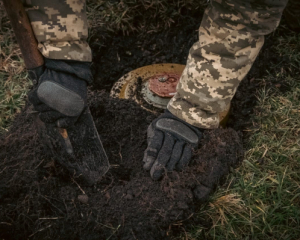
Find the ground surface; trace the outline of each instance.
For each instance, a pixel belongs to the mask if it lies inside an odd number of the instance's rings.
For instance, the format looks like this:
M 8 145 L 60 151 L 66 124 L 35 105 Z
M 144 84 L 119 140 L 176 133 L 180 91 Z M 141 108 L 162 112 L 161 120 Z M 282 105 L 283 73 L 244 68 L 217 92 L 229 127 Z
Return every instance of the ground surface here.
M 15 130 L 1 144 L 1 158 L 7 159 L 1 164 L 7 167 L 2 173 L 4 183 L 1 187 L 0 199 L 2 203 L 0 218 L 5 222 L 15 221 L 12 225 L 1 225 L 1 236 L 7 239 L 22 239 L 33 234 L 32 239 L 76 239 L 105 239 L 113 235 L 110 239 L 167 239 L 167 231 L 171 237 L 173 229 L 172 225 L 191 217 L 200 201 L 205 199 L 210 191 L 215 188 L 221 177 L 228 173 L 230 166 L 234 166 L 242 156 L 242 147 L 238 134 L 232 130 L 217 130 L 205 133 L 203 146 L 196 155 L 193 165 L 182 173 L 169 174 L 160 182 L 155 182 L 149 177 L 149 173 L 143 170 L 141 161 L 146 144 L 145 140 L 147 126 L 155 116 L 150 114 L 130 101 L 122 101 L 110 99 L 103 93 L 94 93 L 91 102 L 91 109 L 96 120 L 96 124 L 111 163 L 113 167 L 102 181 L 92 187 L 82 186 L 83 192 L 71 179 L 66 172 L 53 162 L 47 151 L 43 151 L 33 124 L 25 115 L 19 117 L 15 123 Z M 80 195 L 87 195 L 89 199 L 86 204 L 79 201 Z M 41 230 L 46 227 L 50 229 Z
M 100 183 L 92 187 L 84 187 L 83 192 L 58 165 L 53 163 L 50 156 L 42 146 L 30 116 L 24 112 L 16 120 L 12 131 L 2 139 L 0 146 L 1 150 L 1 159 L 6 159 L 1 164 L 7 168 L 2 171 L 3 183 L 0 189 L 1 211 L 0 218 L 8 225 L 1 225 L 1 237 L 21 240 L 25 235 L 34 239 L 55 238 L 105 239 L 112 235 L 111 239 L 165 239 L 172 234 L 173 229 L 172 225 L 191 218 L 199 204 L 205 201 L 219 182 L 242 158 L 243 154 L 240 136 L 232 129 L 212 131 L 205 133 L 201 149 L 195 155 L 194 163 L 185 172 L 169 174 L 160 182 L 154 182 L 142 168 L 143 152 L 146 148 L 146 131 L 148 126 L 156 116 L 144 110 L 133 102 L 110 99 L 107 93 L 94 90 L 90 93 L 90 106 L 95 122 L 113 168 Z M 196 41 L 196 26 L 192 25 L 179 33 L 177 29 L 143 39 L 136 45 L 136 38 L 115 37 L 109 52 L 104 53 L 98 48 L 100 54 L 106 57 L 95 56 L 96 81 L 95 88 L 109 90 L 114 82 L 124 73 L 134 68 L 157 62 L 184 62 L 190 45 Z M 81 203 L 78 195 L 88 195 L 88 203 Z M 166 41 L 175 43 L 171 49 L 164 47 Z M 77 230 L 70 235 L 71 230 L 75 225 Z M 16 222 L 11 224 L 13 218 Z M 24 216 L 23 220 L 18 218 Z
M 278 115 L 284 115 L 282 111 L 275 115 L 277 109 L 291 109 L 286 115 L 298 109 L 293 106 L 289 107 L 280 93 L 291 92 L 294 87 L 284 77 L 296 71 L 298 60 L 280 57 L 273 47 L 273 37 L 269 36 L 262 52 L 248 76 L 242 83 L 233 101 L 232 113 L 229 122 L 230 129 L 206 132 L 201 149 L 195 154 L 193 164 L 185 172 L 169 174 L 160 182 L 153 182 L 147 172 L 143 171 L 141 161 L 146 144 L 146 129 L 155 116 L 143 110 L 132 102 L 109 99 L 107 93 L 118 78 L 127 72 L 138 67 L 161 62 L 185 63 L 189 48 L 197 39 L 197 31 L 201 17 L 189 18 L 181 24 L 161 33 L 151 33 L 141 36 L 128 36 L 94 33 L 91 39 L 91 45 L 94 51 L 94 62 L 95 84 L 90 95 L 90 107 L 107 153 L 113 167 L 103 180 L 93 187 L 81 186 L 54 161 L 41 144 L 32 121 L 31 116 L 24 111 L 17 117 L 10 131 L 0 138 L 0 238 L 10 239 L 174 239 L 181 236 L 185 239 L 204 237 L 239 239 L 252 235 L 256 239 L 278 237 L 274 233 L 277 229 L 285 235 L 283 239 L 297 239 L 298 212 L 299 198 L 297 187 L 299 168 L 293 161 L 299 157 L 296 146 L 290 151 L 284 146 L 286 156 L 281 153 L 279 162 L 273 155 L 272 148 L 280 148 L 283 144 L 282 132 L 276 133 L 271 128 L 255 139 L 257 129 L 263 132 L 263 128 L 273 124 L 265 123 L 261 117 L 258 123 L 253 116 L 256 112 L 263 114 L 256 107 L 257 99 L 265 103 L 264 115 L 268 114 L 269 105 L 276 122 L 287 121 L 279 119 Z M 244 139 L 253 138 L 255 142 L 263 141 L 263 156 L 260 150 L 253 150 L 254 159 L 243 176 L 236 173 L 227 182 L 225 179 L 231 167 L 239 166 L 242 154 L 241 131 Z M 278 101 L 285 103 L 276 108 L 258 93 L 257 89 L 270 89 L 280 97 Z M 209 202 L 211 209 L 207 210 L 200 200 L 206 200 L 207 195 L 202 193 L 210 193 L 220 183 L 227 194 L 218 198 L 218 194 Z M 280 138 L 280 145 L 271 146 L 265 137 L 269 131 Z M 293 168 L 293 172 L 287 170 L 287 165 L 282 166 L 283 171 L 271 167 L 273 159 L 279 167 L 287 160 Z M 261 185 L 264 192 L 260 195 L 252 189 L 259 189 L 262 180 L 269 185 Z M 297 137 L 299 132 L 297 125 L 292 125 L 293 136 Z M 295 103 L 299 100 L 299 90 L 292 93 Z M 288 31 L 282 28 L 277 35 L 278 39 Z M 294 195 L 283 195 L 282 186 Z M 257 224 L 267 218 L 269 223 L 274 225 Z M 273 76 L 271 81 L 264 77 L 267 72 Z M 274 70 L 273 66 L 281 70 L 281 76 Z M 252 218 L 248 221 L 247 214 L 248 208 Z M 279 199 L 270 200 L 274 193 Z M 297 38 L 291 42 L 297 46 Z M 234 191 L 238 191 L 243 197 L 238 196 Z M 247 162 L 253 156 L 248 154 Z M 210 229 L 214 229 L 214 234 L 210 234 Z M 277 175 L 280 171 L 286 175 Z M 242 202 L 249 202 L 250 207 Z M 247 131 L 254 126 L 255 130 Z M 288 126 L 278 126 L 283 129 Z M 267 182 L 273 182 L 276 187 Z M 261 177 L 258 181 L 255 176 Z M 226 229 L 225 235 L 222 227 Z M 297 185 L 292 189 L 288 188 Z

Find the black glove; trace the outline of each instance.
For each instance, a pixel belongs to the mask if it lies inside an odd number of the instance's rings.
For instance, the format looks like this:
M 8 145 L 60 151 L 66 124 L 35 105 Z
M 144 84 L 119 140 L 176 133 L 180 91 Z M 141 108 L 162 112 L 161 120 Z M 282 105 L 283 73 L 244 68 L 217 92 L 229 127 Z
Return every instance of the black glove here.
M 29 100 L 33 105 L 35 110 L 39 112 L 39 116 L 42 121 L 57 127 L 66 128 L 74 124 L 87 105 L 87 85 L 92 82 L 92 75 L 90 69 L 90 63 L 84 62 L 68 61 L 45 59 L 45 65 L 38 68 L 29 70 L 29 75 L 36 85 L 33 90 L 29 94 Z
M 198 147 L 199 140 L 202 136 L 202 129 L 197 128 L 187 123 L 173 115 L 172 113 L 167 110 L 163 114 L 152 122 L 148 128 L 147 137 L 148 135 L 148 146 L 145 152 L 143 161 L 145 170 L 150 170 L 151 177 L 155 180 L 161 178 L 165 170 L 170 171 L 177 170 L 181 170 L 188 165 L 192 157 L 193 150 Z

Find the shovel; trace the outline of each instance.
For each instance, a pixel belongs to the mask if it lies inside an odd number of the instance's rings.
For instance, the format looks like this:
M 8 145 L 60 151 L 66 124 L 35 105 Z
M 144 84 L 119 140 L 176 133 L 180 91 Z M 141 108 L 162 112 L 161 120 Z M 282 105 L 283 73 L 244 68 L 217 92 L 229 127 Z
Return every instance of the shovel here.
M 50 150 L 55 160 L 68 170 L 73 177 L 82 180 L 89 185 L 93 184 L 103 177 L 110 167 L 107 156 L 103 147 L 89 109 L 87 108 L 81 115 L 76 123 L 68 129 L 57 128 L 44 124 L 36 115 L 36 123 L 38 127 L 40 135 L 44 143 Z M 27 15 L 23 6 L 20 0 L 3 0 L 4 6 L 12 25 L 24 59 L 27 69 L 32 69 L 44 65 L 44 60 L 37 47 L 37 40 L 36 40 Z

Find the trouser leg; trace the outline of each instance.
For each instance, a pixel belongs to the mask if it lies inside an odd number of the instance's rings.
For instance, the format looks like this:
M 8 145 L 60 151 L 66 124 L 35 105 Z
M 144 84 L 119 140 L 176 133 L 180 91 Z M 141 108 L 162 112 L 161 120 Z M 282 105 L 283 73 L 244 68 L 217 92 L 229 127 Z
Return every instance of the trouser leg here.
M 38 47 L 44 57 L 52 59 L 72 60 L 79 61 L 86 61 L 88 62 L 92 60 L 91 50 L 87 42 L 88 32 L 88 26 L 86 14 L 86 4 L 85 0 L 23 0 L 23 3 L 30 20 L 34 33 L 38 42 Z
M 197 127 L 210 129 L 219 127 L 219 113 L 225 110 L 233 97 L 240 82 L 247 74 L 256 58 L 264 42 L 264 35 L 268 34 L 275 30 L 279 24 L 281 16 L 287 2 L 287 0 L 213 0 L 206 10 L 199 31 L 199 41 L 194 44 L 190 50 L 186 67 L 182 75 L 177 88 L 177 94 L 173 97 L 168 106 L 168 110 L 176 116 Z

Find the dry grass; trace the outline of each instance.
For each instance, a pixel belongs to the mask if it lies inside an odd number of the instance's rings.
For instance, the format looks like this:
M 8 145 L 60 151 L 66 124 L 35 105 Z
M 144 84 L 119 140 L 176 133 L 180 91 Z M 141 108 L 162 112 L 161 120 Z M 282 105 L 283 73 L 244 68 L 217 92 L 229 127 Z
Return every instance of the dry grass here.
M 27 74 L 25 70 L 25 66 L 21 54 L 20 50 L 16 41 L 11 27 L 8 19 L 5 14 L 2 1 L 0 3 L 0 132 L 7 131 L 10 123 L 13 119 L 16 113 L 20 112 L 25 103 L 24 99 L 26 98 L 26 95 L 31 84 L 30 80 L 27 78 Z
M 126 34 L 133 32 L 139 33 L 153 31 L 159 31 L 168 28 L 172 24 L 178 22 L 183 17 L 188 17 L 196 14 L 203 10 L 207 4 L 207 0 L 128 0 L 119 1 L 109 0 L 111 1 L 103 0 L 90 0 L 88 3 L 88 13 L 90 21 L 90 24 L 93 30 L 97 30 L 102 29 L 106 31 L 116 32 L 120 31 Z

